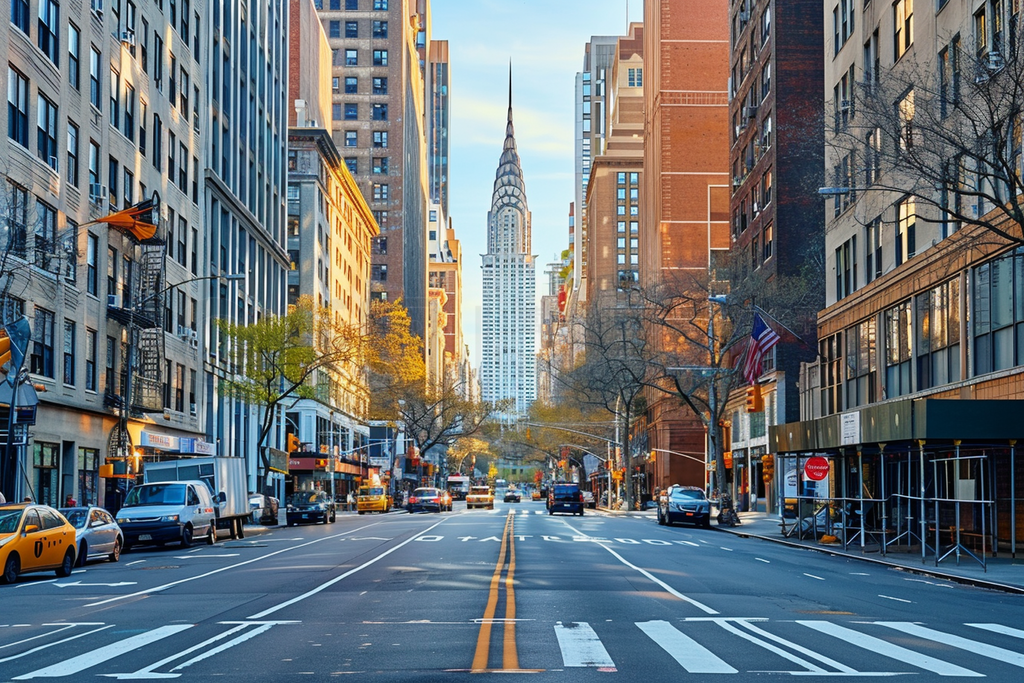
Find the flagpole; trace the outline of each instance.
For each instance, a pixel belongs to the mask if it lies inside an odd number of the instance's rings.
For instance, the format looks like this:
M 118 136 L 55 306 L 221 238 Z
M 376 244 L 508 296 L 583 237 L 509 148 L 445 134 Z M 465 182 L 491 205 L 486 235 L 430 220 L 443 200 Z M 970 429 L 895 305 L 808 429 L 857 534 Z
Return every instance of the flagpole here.
M 757 305 L 753 305 L 752 307 L 754 311 L 759 313 L 766 317 L 790 334 L 801 344 L 808 349 L 813 351 L 817 354 L 817 349 L 813 348 L 803 340 L 801 336 L 796 333 L 780 321 Z

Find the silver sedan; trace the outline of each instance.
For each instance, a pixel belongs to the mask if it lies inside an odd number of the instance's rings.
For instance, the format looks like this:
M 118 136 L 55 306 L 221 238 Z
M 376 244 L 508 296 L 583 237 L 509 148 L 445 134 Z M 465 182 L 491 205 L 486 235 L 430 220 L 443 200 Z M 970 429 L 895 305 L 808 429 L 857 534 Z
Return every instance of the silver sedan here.
M 83 566 L 87 559 L 103 556 L 113 562 L 118 562 L 124 541 L 122 531 L 112 516 L 104 509 L 92 506 L 84 507 L 63 508 L 59 510 L 76 529 L 76 543 L 78 550 L 78 566 Z

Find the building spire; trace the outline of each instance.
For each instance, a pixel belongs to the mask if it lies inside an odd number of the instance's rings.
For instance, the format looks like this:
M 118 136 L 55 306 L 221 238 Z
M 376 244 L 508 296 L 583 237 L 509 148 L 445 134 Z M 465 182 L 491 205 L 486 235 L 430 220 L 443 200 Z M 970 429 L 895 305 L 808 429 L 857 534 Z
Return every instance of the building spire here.
M 511 122 L 512 120 L 512 61 L 510 57 L 509 68 L 509 82 L 508 105 L 508 121 Z

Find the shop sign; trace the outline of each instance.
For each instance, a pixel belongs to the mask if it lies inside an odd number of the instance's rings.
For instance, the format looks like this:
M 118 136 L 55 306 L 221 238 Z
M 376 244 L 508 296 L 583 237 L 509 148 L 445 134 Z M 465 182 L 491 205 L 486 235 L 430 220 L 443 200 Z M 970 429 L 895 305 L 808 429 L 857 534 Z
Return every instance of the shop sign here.
M 830 467 L 829 462 L 825 457 L 816 456 L 808 459 L 804 466 L 804 472 L 807 478 L 814 481 L 820 481 L 824 479 L 828 476 Z
M 179 437 L 142 431 L 141 446 L 166 450 L 179 451 Z

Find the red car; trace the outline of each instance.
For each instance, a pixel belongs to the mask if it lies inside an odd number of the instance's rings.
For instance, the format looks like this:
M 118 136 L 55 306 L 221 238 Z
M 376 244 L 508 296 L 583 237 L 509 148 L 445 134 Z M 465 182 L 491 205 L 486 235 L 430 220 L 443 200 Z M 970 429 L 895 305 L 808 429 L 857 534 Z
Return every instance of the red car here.
M 420 511 L 431 511 L 438 512 L 451 511 L 451 500 L 449 495 L 439 489 L 430 487 L 422 487 L 414 490 L 409 496 L 406 508 L 409 513 Z

